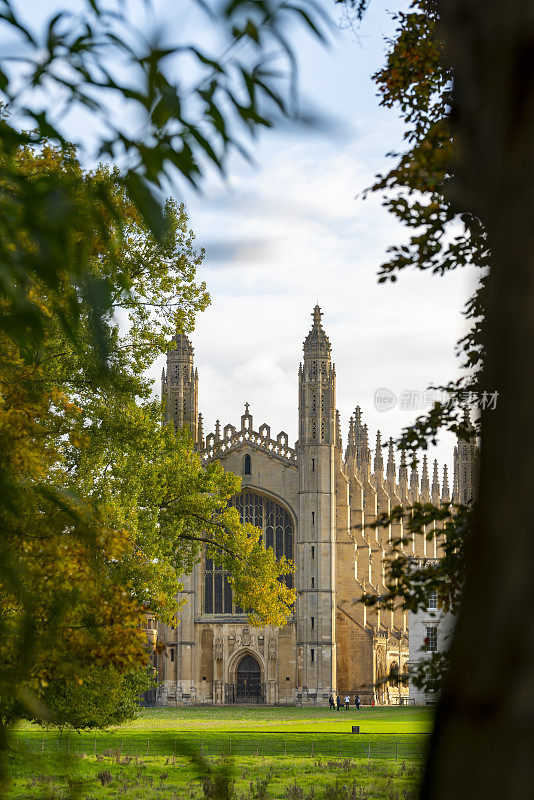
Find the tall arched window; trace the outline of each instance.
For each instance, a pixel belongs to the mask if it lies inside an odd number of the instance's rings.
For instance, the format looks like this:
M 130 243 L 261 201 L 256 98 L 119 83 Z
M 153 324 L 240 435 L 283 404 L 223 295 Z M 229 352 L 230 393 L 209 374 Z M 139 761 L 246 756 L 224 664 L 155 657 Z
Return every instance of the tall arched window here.
M 270 498 L 251 491 L 244 491 L 234 497 L 228 502 L 239 511 L 241 523 L 248 523 L 262 529 L 265 546 L 273 549 L 278 560 L 283 556 L 289 561 L 293 561 L 294 526 L 289 513 L 280 505 Z M 243 614 L 243 610 L 233 604 L 232 590 L 227 579 L 227 572 L 211 558 L 206 558 L 204 580 L 204 614 Z M 289 588 L 293 588 L 293 574 L 284 576 L 283 580 Z
M 251 456 L 248 454 L 244 456 L 244 469 L 243 474 L 246 475 L 251 475 Z

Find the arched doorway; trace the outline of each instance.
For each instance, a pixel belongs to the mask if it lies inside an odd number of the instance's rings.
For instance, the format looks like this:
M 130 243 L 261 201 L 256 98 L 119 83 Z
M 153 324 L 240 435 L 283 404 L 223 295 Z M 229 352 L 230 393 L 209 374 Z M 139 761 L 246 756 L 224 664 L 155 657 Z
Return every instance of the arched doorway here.
M 238 664 L 236 672 L 236 702 L 260 702 L 261 694 L 261 670 L 258 661 L 251 655 L 245 655 Z

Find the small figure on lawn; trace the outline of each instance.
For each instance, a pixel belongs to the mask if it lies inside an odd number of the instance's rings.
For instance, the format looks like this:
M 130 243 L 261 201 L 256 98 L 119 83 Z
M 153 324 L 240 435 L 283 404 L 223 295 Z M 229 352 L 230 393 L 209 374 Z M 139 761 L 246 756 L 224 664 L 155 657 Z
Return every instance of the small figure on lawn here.
M 332 693 L 329 698 L 329 706 L 330 710 L 334 709 L 335 711 L 335 704 L 333 696 L 332 697 Z
M 350 697 L 351 696 L 347 695 L 344 700 L 345 704 L 345 709 L 348 711 L 350 707 Z
M 338 694 L 337 696 L 337 711 L 339 711 L 341 706 L 341 698 Z
M 356 695 L 355 702 L 356 707 L 358 711 L 360 710 L 361 702 L 359 695 Z

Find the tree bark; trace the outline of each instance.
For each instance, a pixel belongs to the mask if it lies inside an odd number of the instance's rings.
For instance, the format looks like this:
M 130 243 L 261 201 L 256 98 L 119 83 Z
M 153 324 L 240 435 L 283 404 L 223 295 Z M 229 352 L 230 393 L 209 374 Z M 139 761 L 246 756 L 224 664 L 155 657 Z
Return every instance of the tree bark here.
M 451 189 L 458 211 L 470 211 L 484 221 L 493 255 L 487 297 L 485 388 L 499 393 L 496 410 L 483 412 L 480 486 L 463 603 L 451 652 L 451 669 L 438 708 L 421 794 L 425 800 L 530 799 L 534 798 L 534 526 L 532 501 L 534 494 L 534 2 L 515 0 L 507 4 L 493 0 L 442 0 L 440 9 L 446 56 L 455 76 L 452 117 L 459 146 L 458 161 Z

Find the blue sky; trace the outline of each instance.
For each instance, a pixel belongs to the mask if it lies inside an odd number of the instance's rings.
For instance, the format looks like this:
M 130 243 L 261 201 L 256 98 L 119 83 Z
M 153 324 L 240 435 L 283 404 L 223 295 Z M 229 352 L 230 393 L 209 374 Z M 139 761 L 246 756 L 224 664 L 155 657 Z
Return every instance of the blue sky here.
M 381 387 L 393 391 L 398 399 L 404 390 L 424 391 L 428 385 L 456 377 L 455 342 L 465 331 L 461 311 L 473 279 L 466 271 L 445 278 L 406 272 L 395 285 L 377 285 L 376 273 L 389 244 L 400 242 L 406 235 L 381 207 L 379 197 L 358 198 L 377 172 L 388 169 L 387 152 L 402 148 L 402 127 L 394 111 L 380 108 L 371 74 L 384 63 L 385 38 L 395 30 L 390 11 L 400 7 L 374 0 L 361 26 L 353 29 L 343 24 L 340 9 L 330 0 L 321 1 L 335 23 L 328 49 L 301 33 L 294 40 L 299 59 L 301 98 L 331 121 L 325 130 L 313 133 L 300 127 L 268 131 L 252 144 L 256 167 L 233 157 L 226 182 L 211 174 L 200 196 L 177 186 L 175 196 L 186 203 L 199 246 L 207 248 L 202 274 L 212 295 L 212 305 L 200 316 L 192 336 L 200 378 L 200 406 L 208 434 L 216 421 L 238 423 L 246 400 L 250 403 L 256 427 L 266 421 L 274 432 L 284 429 L 294 442 L 297 435 L 297 373 L 304 339 L 311 325 L 311 311 L 317 300 L 324 311 L 323 323 L 331 341 L 337 372 L 337 400 L 344 438 L 354 405 L 361 404 L 373 443 L 378 426 L 384 438 L 397 435 L 413 418 L 415 412 L 397 407 L 385 412 L 375 409 L 374 392 Z M 185 30 L 201 44 L 208 34 L 188 0 L 154 0 L 155 17 L 170 38 Z M 67 3 L 20 0 L 19 7 L 36 19 Z M 445 437 L 435 452 L 440 461 L 452 462 L 452 437 Z M 151 370 L 158 393 L 162 359 Z M 73 120 L 74 131 L 81 132 L 81 120 Z

